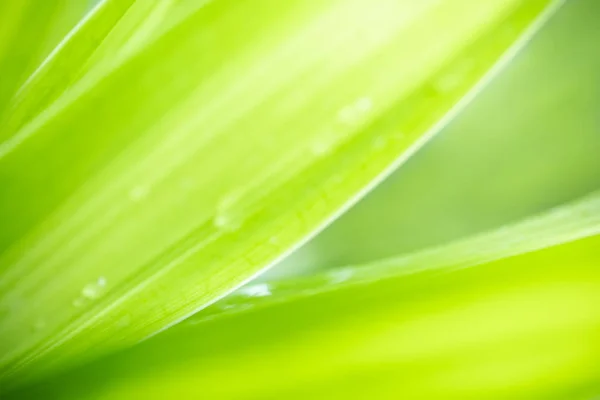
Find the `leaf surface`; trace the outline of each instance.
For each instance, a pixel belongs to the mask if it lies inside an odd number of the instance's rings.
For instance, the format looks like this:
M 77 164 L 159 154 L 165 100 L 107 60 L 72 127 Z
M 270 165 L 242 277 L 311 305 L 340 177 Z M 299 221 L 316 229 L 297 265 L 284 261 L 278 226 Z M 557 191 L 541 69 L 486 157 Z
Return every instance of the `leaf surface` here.
M 289 281 L 282 292 L 275 284 L 272 296 L 256 287 L 246 294 L 246 308 L 218 318 L 193 318 L 130 349 L 52 379 L 15 396 L 19 398 L 86 399 L 115 399 L 180 397 L 234 399 L 274 398 L 303 398 L 544 399 L 584 399 L 598 393 L 600 376 L 596 367 L 600 354 L 600 243 L 597 195 L 594 202 L 584 201 L 535 220 L 459 244 L 395 260 L 396 274 L 375 280 L 354 268 L 355 276 L 342 269 L 349 284 L 341 284 L 334 274 L 308 290 L 306 283 Z M 504 250 L 500 257 L 498 244 L 486 239 L 507 237 L 510 233 L 531 245 Z M 575 225 L 562 224 L 563 230 L 554 231 L 559 215 L 570 214 Z M 479 255 L 477 264 L 463 249 L 467 246 Z M 250 297 L 278 297 L 277 301 L 258 302 Z M 388 261 L 385 268 L 394 268 L 394 261 Z M 376 274 L 381 266 L 373 265 Z
M 9 108 L 16 94 L 36 69 L 46 58 L 61 39 L 75 24 L 84 13 L 86 8 L 85 1 L 78 1 L 72 2 L 60 0 L 47 0 L 43 1 L 29 0 L 3 1 L 0 5 L 0 118 Z M 0 130 L 0 140 L 4 137 L 3 130 Z
M 18 129 L 0 144 L 0 250 L 0 373 L 2 380 L 14 382 L 64 364 L 137 342 L 197 311 L 244 283 L 329 222 L 410 155 L 470 99 L 488 77 L 519 48 L 561 2 L 500 0 L 473 3 L 469 0 L 414 1 L 380 0 L 374 8 L 370 0 L 285 1 L 256 0 L 251 2 L 227 1 L 212 2 L 178 19 L 165 19 L 168 29 L 153 28 L 158 37 L 141 35 L 141 42 L 114 63 L 93 46 L 82 52 L 99 60 L 67 89 L 31 118 L 16 121 Z M 109 54 L 128 45 L 99 23 Z M 127 13 L 120 20 L 132 24 L 135 34 L 146 25 Z M 93 79 L 86 78 L 106 60 L 110 67 Z M 141 7 L 138 12 L 148 16 L 148 8 Z

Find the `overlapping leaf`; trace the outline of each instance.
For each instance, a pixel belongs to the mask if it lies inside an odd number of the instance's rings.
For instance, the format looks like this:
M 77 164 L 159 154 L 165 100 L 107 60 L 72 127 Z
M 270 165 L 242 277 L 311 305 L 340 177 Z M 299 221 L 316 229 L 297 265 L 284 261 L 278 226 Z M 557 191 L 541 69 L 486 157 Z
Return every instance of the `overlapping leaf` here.
M 582 196 L 600 187 L 600 140 L 598 120 L 598 106 L 600 102 L 600 52 L 596 51 L 600 37 L 600 28 L 596 16 L 600 15 L 600 3 L 595 0 L 582 0 L 566 3 L 530 43 L 484 91 L 417 154 L 366 198 L 342 216 L 329 228 L 268 274 L 280 276 L 312 268 L 341 266 L 359 262 L 363 263 L 445 243 L 504 225 Z
M 184 1 L 164 15 L 161 1 L 153 7 L 106 2 L 98 8 L 30 82 L 22 96 L 36 96 L 44 86 L 50 90 L 38 100 L 20 99 L 14 119 L 9 118 L 0 148 L 0 248 L 4 249 L 0 257 L 0 368 L 2 379 L 14 382 L 29 374 L 137 341 L 160 330 L 221 297 L 251 277 L 323 225 L 427 139 L 448 113 L 470 97 L 464 97 L 517 39 L 532 32 L 559 2 L 514 0 L 378 1 L 376 7 L 368 0 L 286 1 L 224 1 L 189 8 Z M 63 66 L 72 54 L 75 62 Z
M 10 108 L 10 104 L 16 94 L 29 77 L 50 53 L 53 48 L 84 13 L 86 6 L 85 2 L 69 2 L 61 0 L 49 0 L 41 2 L 34 0 L 21 0 L 17 1 L 3 1 L 0 5 L 0 117 Z M 4 133 L 0 133 L 0 138 L 4 137 Z
M 191 320 L 193 323 L 227 314 L 243 312 L 249 308 L 288 300 L 292 298 L 306 296 L 355 285 L 363 285 L 387 279 L 398 278 L 424 271 L 447 271 L 458 270 L 492 262 L 595 236 L 600 235 L 600 192 L 595 192 L 579 200 L 509 226 L 453 243 L 410 254 L 372 262 L 365 266 L 353 266 L 342 268 L 335 268 L 328 272 L 270 283 L 264 282 L 248 285 L 234 292 L 222 300 L 193 316 Z
M 245 303 L 230 304 L 237 312 L 209 319 L 200 315 L 129 350 L 54 378 L 18 395 L 20 399 L 42 395 L 46 398 L 66 399 L 195 398 L 204 397 L 226 399 L 297 398 L 549 399 L 589 398 L 600 389 L 600 375 L 596 366 L 600 355 L 600 211 L 599 194 L 527 222 L 460 243 L 371 266 L 353 267 L 306 282 L 247 287 Z

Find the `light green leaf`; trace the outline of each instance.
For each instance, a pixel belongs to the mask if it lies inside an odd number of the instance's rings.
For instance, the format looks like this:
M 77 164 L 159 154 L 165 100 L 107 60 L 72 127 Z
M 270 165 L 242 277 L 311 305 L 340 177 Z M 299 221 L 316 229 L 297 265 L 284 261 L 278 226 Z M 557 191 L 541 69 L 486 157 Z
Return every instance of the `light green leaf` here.
M 275 302 L 263 302 L 261 308 L 250 298 L 244 311 L 209 319 L 192 319 L 126 351 L 63 374 L 13 396 L 17 398 L 79 399 L 186 398 L 253 399 L 299 398 L 440 399 L 586 399 L 600 391 L 600 373 L 596 367 L 600 354 L 600 240 L 599 197 L 556 211 L 548 216 L 463 243 L 397 260 L 396 273 L 380 280 L 354 269 L 360 277 L 349 278 L 351 286 L 333 282 L 327 287 L 322 282 L 309 291 L 303 282 L 295 294 L 293 280 Z M 511 234 L 517 249 L 504 248 L 500 252 L 507 257 L 500 260 L 498 245 L 491 238 L 506 239 Z M 477 255 L 463 253 L 465 248 L 473 249 Z M 392 261 L 385 263 L 388 270 L 395 266 Z M 382 267 L 374 264 L 375 275 Z M 528 245 L 518 244 L 520 236 Z M 253 296 L 269 295 L 255 291 Z
M 61 365 L 139 341 L 211 303 L 249 279 L 326 224 L 414 151 L 470 99 L 482 84 L 482 79 L 508 48 L 513 49 L 502 59 L 506 61 L 561 2 L 508 0 L 378 1 L 375 8 L 371 0 L 286 1 L 256 0 L 251 2 L 225 1 L 210 3 L 179 19 L 168 18 L 149 30 L 160 34 L 143 35 L 146 18 L 122 17 L 141 40 L 112 61 L 102 55 L 128 47 L 117 36 L 106 35 L 108 50 L 94 52 L 89 60 L 97 59 L 78 81 L 66 72 L 69 89 L 48 103 L 35 117 L 17 122 L 18 129 L 0 145 L 0 248 L 5 249 L 0 258 L 0 376 L 12 383 Z M 77 35 L 88 30 L 82 25 L 70 40 L 78 44 Z M 99 24 L 100 35 L 105 37 L 107 25 Z M 147 17 L 147 6 L 138 11 Z
M 307 272 L 308 268 L 333 267 L 372 261 L 443 244 L 502 226 L 575 199 L 600 188 L 600 135 L 598 106 L 600 102 L 600 25 L 597 17 L 600 13 L 600 3 L 596 0 L 580 0 L 566 3 L 555 16 L 539 32 L 525 49 L 481 92 L 473 102 L 405 164 L 363 200 L 302 249 L 268 272 L 269 275 L 289 275 L 294 269 Z
M 102 2 L 91 11 L 61 42 L 34 72 L 29 77 L 16 94 L 12 104 L 5 107 L 0 132 L 0 139 L 5 142 L 10 141 L 12 136 L 26 123 L 37 115 L 60 95 L 67 91 L 76 81 L 84 75 L 84 70 L 89 59 L 98 51 L 98 47 L 104 42 L 135 0 L 128 0 L 116 1 L 110 0 Z M 13 2 L 17 10 L 20 6 L 18 2 Z M 44 37 L 42 33 L 36 32 L 40 37 Z M 57 2 L 49 0 L 48 4 Z M 23 49 L 29 53 L 30 48 Z M 18 41 L 16 36 L 14 42 Z
M 53 48 L 84 13 L 86 6 L 86 1 L 42 0 L 9 0 L 0 2 L 0 120 L 6 110 L 9 106 L 14 96 L 21 86 L 49 54 Z M 4 133 L 0 130 L 0 139 L 4 138 Z
M 76 28 L 60 44 L 20 89 L 0 130 L 0 134 L 5 137 L 13 135 L 26 123 L 52 104 L 58 101 L 53 107 L 59 108 L 73 101 L 83 92 L 98 83 L 101 79 L 120 66 L 150 43 L 205 5 L 208 1 L 180 0 L 104 0 L 97 5 Z
M 190 318 L 190 323 L 198 323 L 205 319 L 211 319 L 222 315 L 243 312 L 249 308 L 284 301 L 288 301 L 292 298 L 312 295 L 316 293 L 332 291 L 348 286 L 369 284 L 378 281 L 428 271 L 449 271 L 472 267 L 579 240 L 600 234 L 600 190 L 577 201 L 561 206 L 541 215 L 532 217 L 515 224 L 452 243 L 409 254 L 372 262 L 362 265 L 334 268 L 327 272 L 305 277 L 250 284 L 232 293 L 225 298 Z

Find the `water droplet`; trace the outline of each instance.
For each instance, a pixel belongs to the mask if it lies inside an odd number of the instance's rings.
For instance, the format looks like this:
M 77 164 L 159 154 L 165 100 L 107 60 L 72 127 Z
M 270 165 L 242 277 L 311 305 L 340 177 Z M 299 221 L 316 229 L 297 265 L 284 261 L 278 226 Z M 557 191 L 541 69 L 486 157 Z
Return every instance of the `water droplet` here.
M 221 212 L 214 216 L 213 222 L 214 226 L 219 229 L 224 231 L 231 232 L 235 231 L 239 229 L 241 225 L 241 220 L 237 218 L 232 214 L 224 212 Z
M 90 299 L 94 299 L 99 296 L 98 295 L 98 290 L 96 285 L 94 284 L 87 284 L 82 290 L 82 296 L 85 298 Z
M 107 282 L 105 277 L 101 276 L 95 281 L 84 286 L 81 292 L 81 296 L 83 299 L 92 300 L 97 298 L 101 296 L 104 288 Z
M 341 109 L 338 113 L 338 121 L 346 125 L 354 125 L 360 123 L 371 110 L 373 105 L 371 98 L 367 97 L 362 97 L 357 100 L 353 103 Z
M 338 270 L 332 271 L 329 274 L 329 279 L 330 283 L 335 284 L 337 284 L 345 282 L 352 278 L 354 274 L 352 270 L 348 269 L 342 269 Z
M 80 297 L 79 297 L 72 301 L 73 306 L 78 308 L 83 306 L 85 303 L 84 299 Z
M 378 151 L 381 150 L 385 149 L 388 143 L 387 137 L 385 136 L 378 136 L 373 142 L 373 149 L 378 150 Z
M 239 197 L 236 193 L 230 195 L 223 198 L 219 203 L 216 210 L 216 213 L 213 219 L 213 225 L 217 228 L 224 231 L 231 232 L 238 230 L 242 226 L 243 221 L 233 208 L 237 202 Z
M 316 156 L 322 156 L 327 154 L 331 152 L 333 148 L 333 141 L 329 140 L 320 139 L 315 142 L 311 145 L 311 153 Z
M 149 190 L 146 186 L 139 185 L 130 190 L 129 195 L 130 200 L 136 202 L 140 201 L 145 198 L 148 194 Z
M 465 58 L 460 64 L 454 66 L 451 70 L 447 71 L 436 79 L 433 84 L 435 89 L 440 93 L 451 92 L 457 89 L 465 82 L 473 68 L 473 61 Z
M 266 284 L 256 284 L 240 289 L 240 292 L 244 295 L 251 297 L 262 297 L 271 295 L 270 287 Z
M 357 111 L 362 112 L 369 112 L 371 109 L 373 104 L 371 99 L 368 97 L 363 97 L 357 101 L 356 106 Z
M 127 315 L 123 315 L 119 320 L 117 324 L 120 328 L 127 327 L 131 322 L 131 317 L 128 313 Z

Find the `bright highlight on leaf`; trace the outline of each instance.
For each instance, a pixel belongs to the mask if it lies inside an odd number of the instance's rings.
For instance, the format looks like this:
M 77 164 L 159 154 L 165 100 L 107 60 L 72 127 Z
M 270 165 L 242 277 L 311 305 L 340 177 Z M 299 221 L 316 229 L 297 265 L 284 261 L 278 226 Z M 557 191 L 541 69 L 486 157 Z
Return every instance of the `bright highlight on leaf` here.
M 25 83 L 29 76 L 35 71 L 61 39 L 82 15 L 86 7 L 85 2 L 70 2 L 58 0 L 49 0 L 41 2 L 34 0 L 20 0 L 18 1 L 3 1 L 0 7 L 0 117 L 4 116 L 11 108 L 11 99 Z M 6 133 L 3 128 L 0 132 L 0 140 L 5 137 Z
M 562 2 L 549 0 L 423 0 L 301 0 L 279 1 L 106 0 L 97 5 L 52 52 L 35 39 L 53 26 L 64 27 L 72 9 L 59 1 L 49 1 L 38 9 L 32 1 L 0 6 L 0 63 L 3 78 L 0 93 L 0 369 L 0 384 L 10 386 L 136 343 L 155 334 L 225 296 L 292 250 L 354 203 L 441 128 L 531 36 Z M 10 60 L 20 54 L 15 41 L 23 36 L 28 55 L 17 63 Z M 57 18 L 43 18 L 50 10 Z

